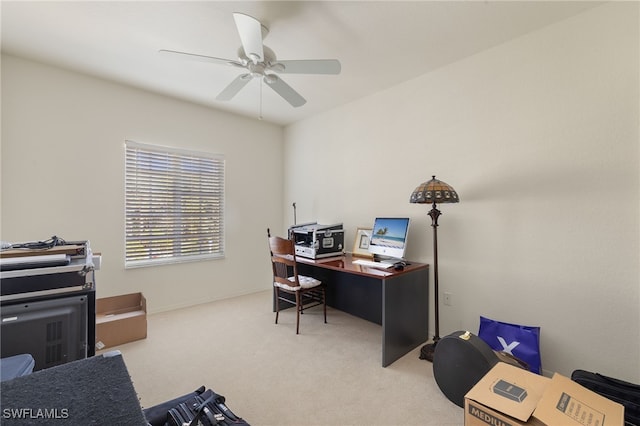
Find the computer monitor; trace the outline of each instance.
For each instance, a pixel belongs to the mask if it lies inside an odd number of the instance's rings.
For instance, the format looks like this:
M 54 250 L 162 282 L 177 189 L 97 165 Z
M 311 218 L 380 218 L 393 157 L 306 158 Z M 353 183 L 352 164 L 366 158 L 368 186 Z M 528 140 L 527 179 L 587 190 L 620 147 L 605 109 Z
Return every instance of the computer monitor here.
M 376 218 L 373 227 L 369 247 L 369 253 L 385 258 L 403 259 L 404 257 L 409 226 L 410 218 Z

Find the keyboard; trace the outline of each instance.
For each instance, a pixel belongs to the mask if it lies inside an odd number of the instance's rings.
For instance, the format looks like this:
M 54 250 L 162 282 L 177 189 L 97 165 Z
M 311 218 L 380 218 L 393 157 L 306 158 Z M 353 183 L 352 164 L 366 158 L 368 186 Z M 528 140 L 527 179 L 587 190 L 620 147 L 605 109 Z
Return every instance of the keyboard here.
M 387 269 L 393 267 L 394 265 L 393 263 L 383 262 L 379 262 L 371 260 L 360 259 L 356 259 L 351 263 L 359 265 L 376 268 L 380 268 Z

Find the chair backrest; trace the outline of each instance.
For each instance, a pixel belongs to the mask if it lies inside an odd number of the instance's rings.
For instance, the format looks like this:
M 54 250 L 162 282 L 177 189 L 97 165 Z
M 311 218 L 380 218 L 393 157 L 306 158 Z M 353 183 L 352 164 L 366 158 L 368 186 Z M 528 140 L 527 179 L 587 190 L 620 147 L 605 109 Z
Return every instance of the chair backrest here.
M 295 248 L 294 241 L 275 236 L 268 236 L 271 254 L 271 258 L 273 271 L 274 281 L 292 287 L 298 287 L 300 286 L 298 278 L 297 267 L 295 255 Z M 294 277 L 294 281 L 290 281 L 289 277 Z

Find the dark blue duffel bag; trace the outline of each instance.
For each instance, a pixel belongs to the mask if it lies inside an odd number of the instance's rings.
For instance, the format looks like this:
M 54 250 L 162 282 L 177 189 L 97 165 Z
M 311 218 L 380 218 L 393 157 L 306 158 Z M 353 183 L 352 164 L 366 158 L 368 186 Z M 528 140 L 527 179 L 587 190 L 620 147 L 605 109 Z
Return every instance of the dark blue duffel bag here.
M 624 406 L 625 416 L 625 424 L 628 426 L 640 426 L 640 385 L 634 384 L 595 373 L 582 370 L 576 370 L 571 374 L 571 379 L 577 383 L 594 392 Z

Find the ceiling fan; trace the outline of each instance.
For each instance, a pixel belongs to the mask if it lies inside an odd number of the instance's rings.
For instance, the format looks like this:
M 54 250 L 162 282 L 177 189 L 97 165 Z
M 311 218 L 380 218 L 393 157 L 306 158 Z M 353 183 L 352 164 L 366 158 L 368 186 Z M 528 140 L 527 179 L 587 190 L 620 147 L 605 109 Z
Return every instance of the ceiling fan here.
M 215 99 L 222 101 L 230 100 L 246 85 L 254 78 L 259 78 L 294 107 L 299 107 L 305 104 L 306 100 L 297 92 L 274 73 L 285 74 L 339 74 L 341 70 L 341 63 L 335 59 L 311 60 L 277 60 L 274 52 L 268 47 L 263 45 L 263 39 L 268 33 L 268 29 L 256 19 L 248 15 L 240 13 L 233 13 L 233 15 L 242 45 L 238 50 L 238 60 L 226 59 L 202 55 L 162 49 L 160 53 L 184 58 L 233 66 L 243 69 L 247 71 L 235 78 Z

